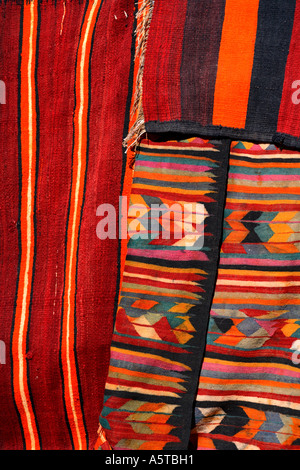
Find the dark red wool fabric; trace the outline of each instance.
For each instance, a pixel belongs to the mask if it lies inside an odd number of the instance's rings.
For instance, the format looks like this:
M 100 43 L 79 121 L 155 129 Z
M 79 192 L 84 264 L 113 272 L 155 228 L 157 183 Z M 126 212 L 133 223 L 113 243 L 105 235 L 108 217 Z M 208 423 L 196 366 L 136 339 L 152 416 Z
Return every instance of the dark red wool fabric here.
M 198 2 L 194 0 L 165 1 L 149 2 L 153 10 L 146 50 L 143 80 L 143 107 L 146 132 L 178 132 L 187 134 L 246 139 L 261 142 L 270 141 L 276 144 L 300 148 L 300 112 L 299 101 L 293 102 L 293 93 L 299 98 L 299 47 L 298 43 L 299 29 L 299 2 L 295 0 L 282 1 L 278 0 L 263 0 L 247 1 L 219 0 Z
M 1 159 L 0 165 L 0 339 L 6 345 L 6 364 L 1 364 L 0 397 L 0 448 L 17 450 L 34 448 L 49 449 L 93 449 L 97 436 L 98 420 L 108 363 L 115 299 L 119 281 L 119 240 L 99 240 L 96 235 L 96 208 L 102 203 L 109 203 L 118 208 L 118 198 L 122 194 L 126 157 L 122 143 L 127 124 L 131 91 L 131 50 L 134 20 L 134 4 L 128 0 L 98 1 L 92 11 L 93 2 L 66 1 L 0 2 L 0 38 L 1 80 L 6 84 L 6 104 L 0 104 Z M 22 268 L 21 252 L 26 253 L 27 241 L 20 225 L 20 203 L 26 196 L 21 174 L 25 172 L 26 160 L 24 138 L 26 130 L 21 127 L 20 114 L 25 115 L 27 107 L 20 108 L 21 92 L 26 91 L 26 77 L 20 73 L 21 53 L 24 65 L 29 32 L 26 20 L 34 17 L 36 27 L 33 31 L 35 54 L 29 65 L 34 63 L 32 96 L 36 101 L 34 121 L 36 125 L 35 182 L 32 192 L 34 200 L 34 219 L 32 236 L 33 266 L 25 328 L 21 331 L 26 350 L 22 356 L 18 357 L 16 333 L 18 309 L 15 301 L 21 288 Z M 79 235 L 75 242 L 75 268 L 71 275 L 71 289 L 75 289 L 74 318 L 70 331 L 70 356 L 74 351 L 75 365 L 71 370 L 71 379 L 76 387 L 68 389 L 68 368 L 65 360 L 63 344 L 67 309 L 62 306 L 68 295 L 66 288 L 70 223 L 72 211 L 71 191 L 76 185 L 74 142 L 78 125 L 75 111 L 80 99 L 77 88 L 83 85 L 88 97 L 83 104 L 86 117 L 82 129 L 87 146 L 81 170 L 83 177 L 82 205 L 76 225 Z M 76 68 L 80 55 L 89 15 L 93 20 L 89 31 L 83 83 Z M 29 405 L 19 399 L 23 392 L 16 373 L 18 362 L 27 368 L 22 377 L 28 390 Z M 74 409 L 78 411 L 78 430 L 73 422 L 68 400 L 68 392 L 73 392 Z

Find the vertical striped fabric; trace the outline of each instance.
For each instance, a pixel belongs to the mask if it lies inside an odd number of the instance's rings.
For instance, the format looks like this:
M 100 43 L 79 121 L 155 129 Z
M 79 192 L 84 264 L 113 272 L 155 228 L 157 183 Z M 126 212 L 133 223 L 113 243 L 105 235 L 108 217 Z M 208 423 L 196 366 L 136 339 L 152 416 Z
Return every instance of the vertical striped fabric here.
M 143 75 L 143 109 L 146 132 L 179 132 L 191 135 L 210 136 L 217 138 L 245 139 L 250 141 L 271 142 L 277 145 L 300 147 L 299 133 L 300 111 L 299 102 L 292 97 L 299 94 L 299 71 L 300 59 L 298 42 L 300 21 L 298 0 L 217 0 L 210 1 L 180 0 L 169 2 L 147 0 L 153 9 L 145 54 L 145 63 Z
M 128 157 L 122 146 L 122 141 L 128 130 L 133 79 L 134 9 L 130 1 L 14 0 L 10 2 L 2 0 L 0 4 L 1 29 L 0 36 L 1 79 L 6 86 L 6 103 L 1 105 L 0 124 L 1 139 L 0 194 L 0 340 L 5 346 L 5 358 L 1 356 L 0 407 L 0 448 L 7 450 L 70 449 L 92 449 L 97 438 L 98 421 L 109 359 L 110 340 L 113 328 L 113 317 L 120 276 L 119 258 L 123 248 L 118 240 L 98 240 L 96 233 L 97 220 L 96 209 L 102 203 L 109 203 L 117 207 L 119 196 L 128 192 Z M 111 88 L 112 80 L 119 89 L 117 96 Z

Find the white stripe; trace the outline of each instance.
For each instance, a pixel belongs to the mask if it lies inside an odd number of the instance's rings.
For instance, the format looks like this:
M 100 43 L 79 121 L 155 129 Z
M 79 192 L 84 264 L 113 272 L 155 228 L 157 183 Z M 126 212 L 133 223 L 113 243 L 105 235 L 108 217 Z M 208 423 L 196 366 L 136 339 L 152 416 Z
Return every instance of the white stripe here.
M 131 273 L 124 271 L 124 275 L 129 276 L 127 277 L 139 278 L 157 281 L 157 282 L 161 282 L 173 284 L 174 288 L 177 284 L 184 284 L 189 285 L 200 286 L 197 282 L 181 280 L 180 279 L 174 280 L 176 279 L 171 279 L 158 277 L 146 275 L 138 274 Z

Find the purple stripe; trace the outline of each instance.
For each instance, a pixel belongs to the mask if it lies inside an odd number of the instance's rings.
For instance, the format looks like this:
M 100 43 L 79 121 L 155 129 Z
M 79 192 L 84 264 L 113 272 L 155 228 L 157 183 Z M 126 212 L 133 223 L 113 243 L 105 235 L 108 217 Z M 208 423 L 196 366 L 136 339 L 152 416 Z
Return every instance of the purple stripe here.
M 225 0 L 189 0 L 187 4 L 187 10 L 183 46 L 181 70 L 181 93 L 182 119 L 195 122 L 200 121 L 203 126 L 212 123 L 213 108 L 214 102 L 214 92 L 218 63 L 219 49 L 221 38 L 225 7 Z
M 208 261 L 208 257 L 204 252 L 195 250 L 190 250 L 182 248 L 177 248 L 179 249 L 175 251 L 171 250 L 164 250 L 152 249 L 154 250 L 128 248 L 128 255 L 143 257 L 150 258 L 170 260 L 184 261 L 193 260 Z
M 143 356 L 128 355 L 121 352 L 119 353 L 112 350 L 111 355 L 112 358 L 117 360 L 124 361 L 131 363 L 145 364 L 150 365 L 153 367 L 159 367 L 162 369 L 170 370 L 181 371 L 189 369 L 189 368 L 183 365 L 181 366 L 177 364 L 171 363 L 167 363 L 163 361 L 158 358 L 150 358 Z M 141 386 L 142 388 L 142 383 Z
M 191 165 L 167 162 L 155 162 L 144 160 L 139 160 L 137 163 L 135 168 L 143 167 L 157 168 L 161 168 L 176 169 L 186 171 L 195 171 L 199 173 L 200 172 L 211 171 L 212 169 L 211 167 L 202 165 Z

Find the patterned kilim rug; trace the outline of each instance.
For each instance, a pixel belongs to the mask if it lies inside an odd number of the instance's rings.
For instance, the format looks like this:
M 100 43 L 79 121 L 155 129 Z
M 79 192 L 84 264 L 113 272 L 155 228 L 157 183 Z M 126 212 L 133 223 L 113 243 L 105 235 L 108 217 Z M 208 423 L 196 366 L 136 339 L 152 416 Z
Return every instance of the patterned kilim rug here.
M 154 142 L 143 139 L 137 153 L 131 196 L 131 206 L 146 207 L 140 217 L 142 234 L 150 235 L 144 240 L 130 238 L 111 350 L 110 366 L 106 385 L 105 404 L 99 420 L 113 449 L 139 450 L 154 449 L 175 450 L 190 449 L 300 449 L 300 380 L 299 359 L 294 350 L 300 339 L 299 293 L 300 259 L 299 241 L 300 227 L 300 154 L 294 151 L 282 151 L 270 144 L 252 144 L 247 142 L 209 141 L 193 138 L 186 141 Z M 204 245 L 199 247 L 197 235 L 192 242 L 187 237 L 164 239 L 166 219 L 161 219 L 159 234 L 150 232 L 151 204 L 159 204 L 165 217 L 168 209 L 192 202 L 205 206 Z M 222 199 L 225 184 L 227 189 L 226 200 Z M 221 232 L 223 240 L 219 250 Z M 179 220 L 174 218 L 175 228 Z

